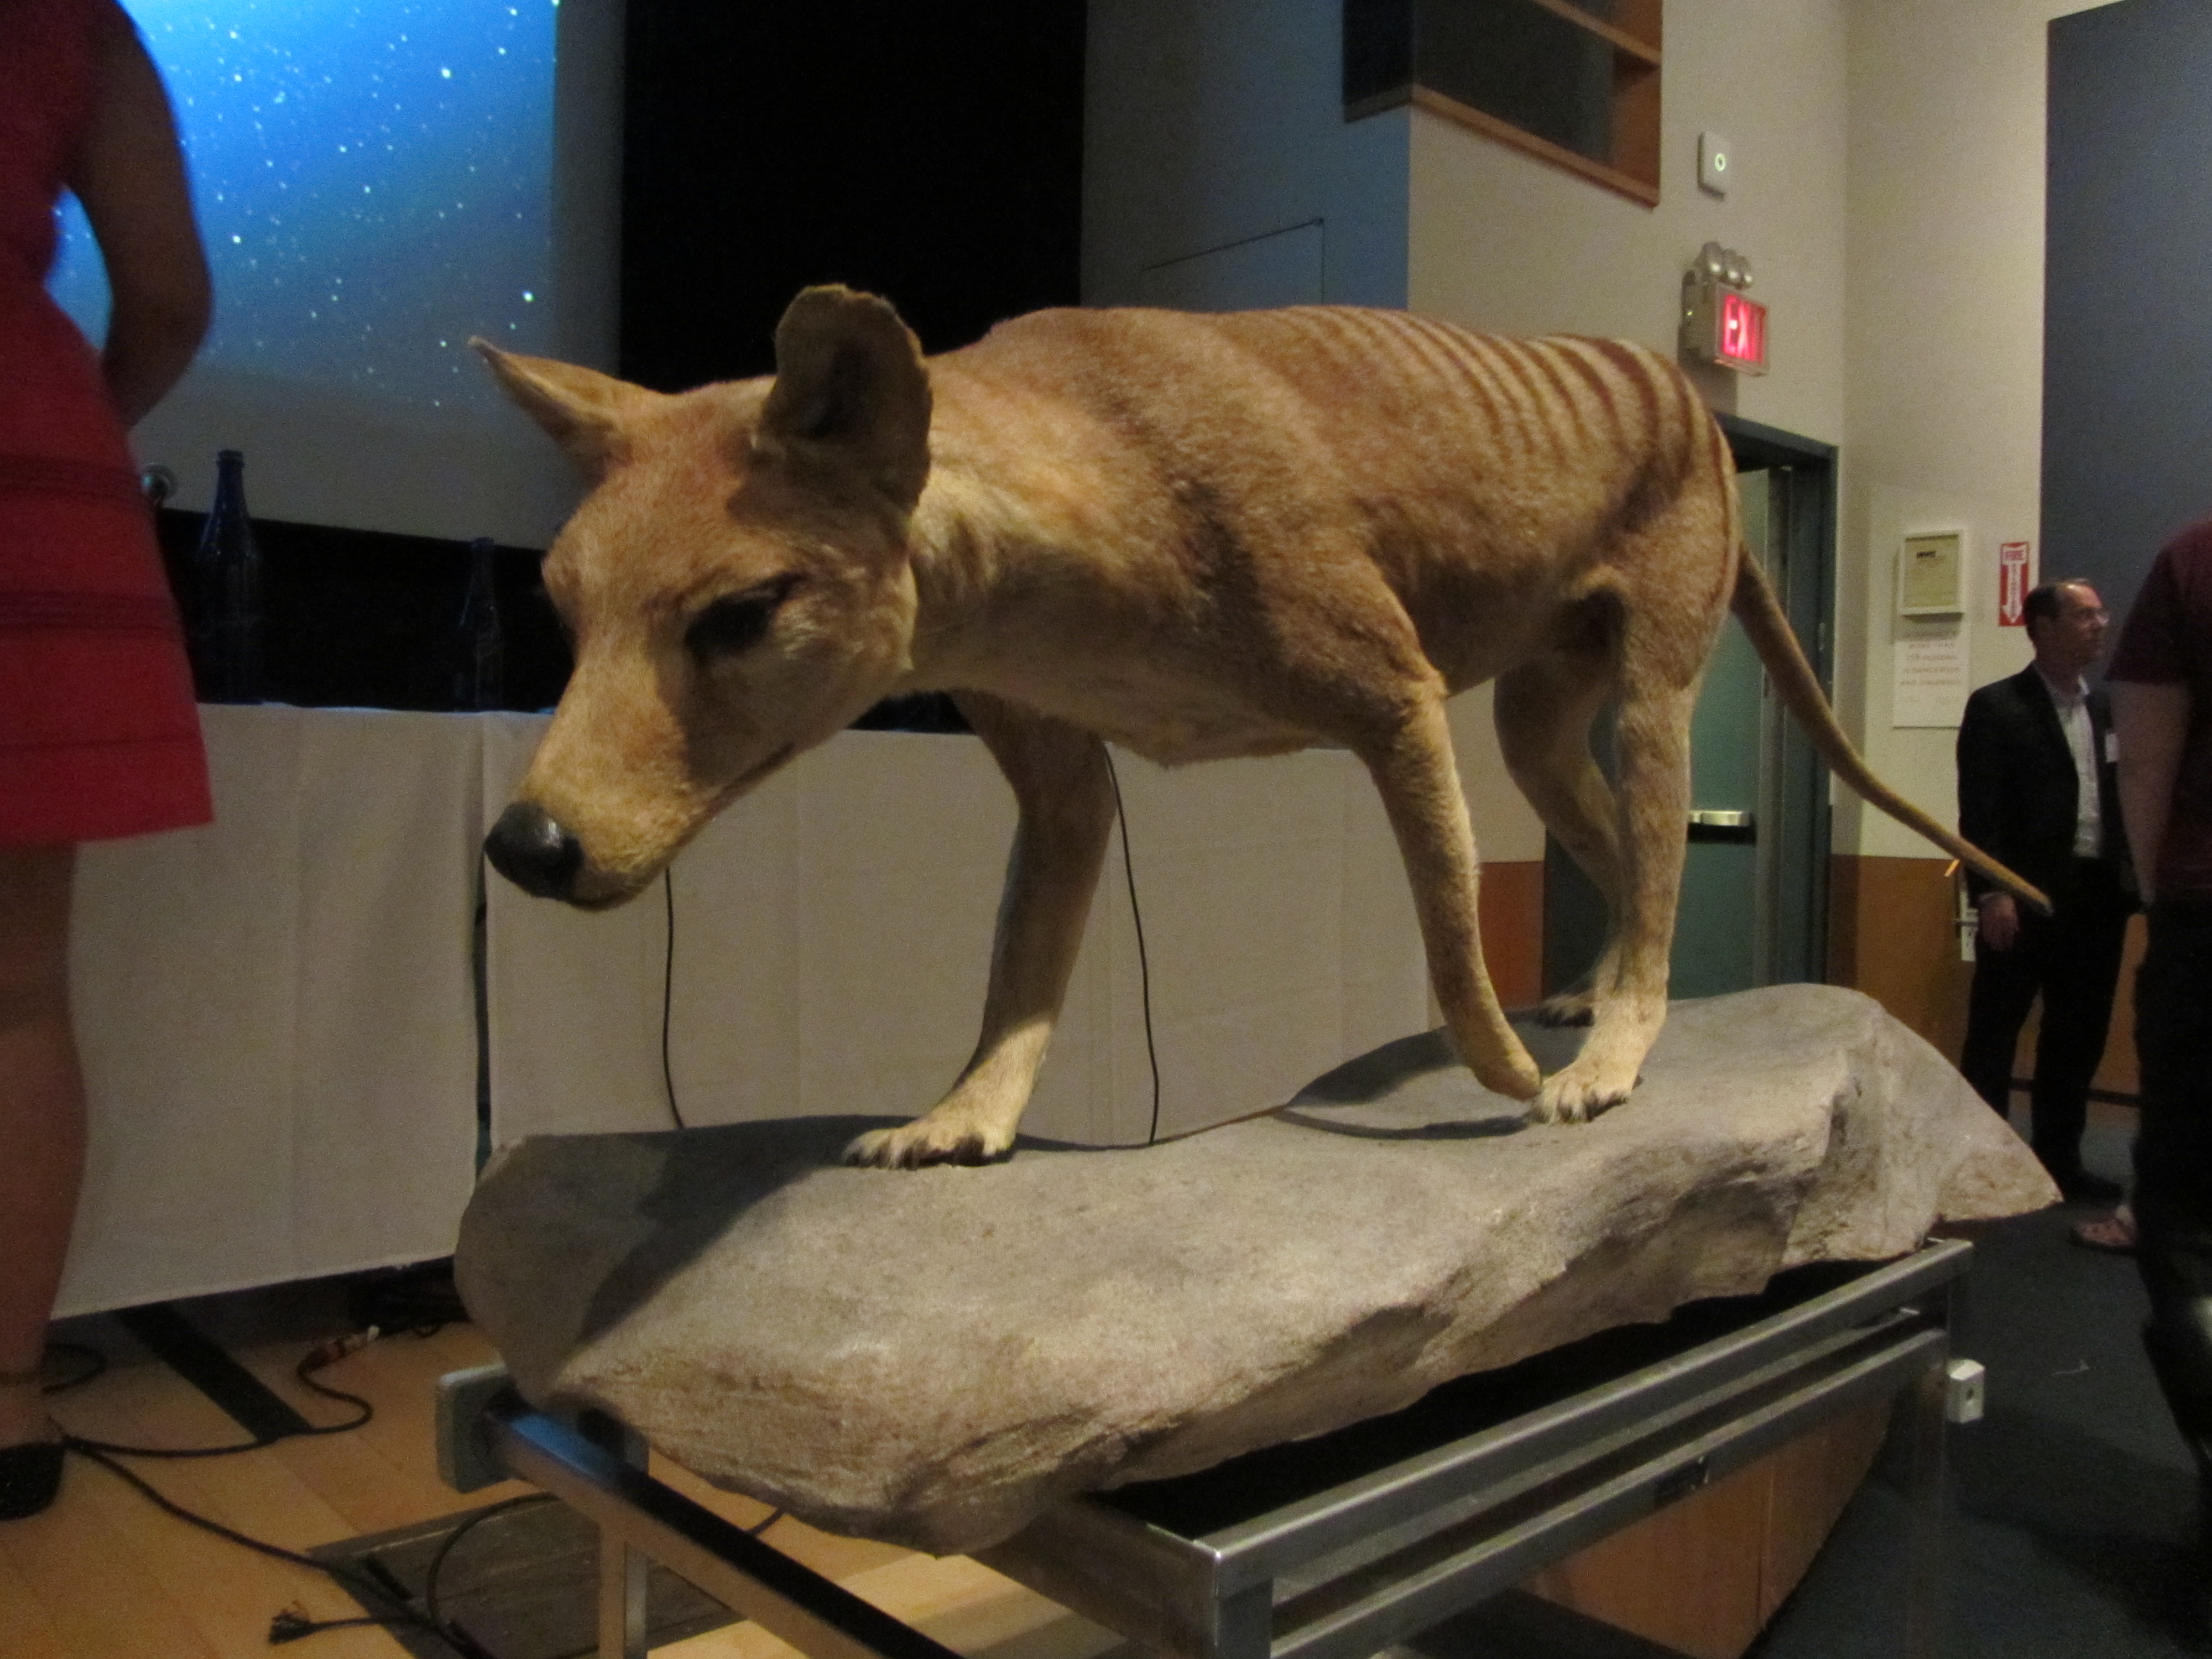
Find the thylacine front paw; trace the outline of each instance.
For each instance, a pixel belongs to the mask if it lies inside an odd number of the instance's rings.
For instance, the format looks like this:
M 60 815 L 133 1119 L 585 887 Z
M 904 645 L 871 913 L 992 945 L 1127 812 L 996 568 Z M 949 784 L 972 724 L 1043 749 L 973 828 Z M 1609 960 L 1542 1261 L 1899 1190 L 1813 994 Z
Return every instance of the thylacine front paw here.
M 842 1161 L 850 1165 L 890 1169 L 913 1169 L 942 1164 L 975 1166 L 1001 1160 L 1012 1153 L 1013 1136 L 994 1137 L 969 1124 L 934 1121 L 931 1115 L 895 1128 L 871 1131 L 854 1139 L 845 1150 Z
M 1626 1100 L 1638 1079 L 1634 1067 L 1618 1076 L 1611 1068 L 1584 1064 L 1580 1059 L 1545 1079 L 1530 1110 L 1531 1121 L 1583 1123 Z

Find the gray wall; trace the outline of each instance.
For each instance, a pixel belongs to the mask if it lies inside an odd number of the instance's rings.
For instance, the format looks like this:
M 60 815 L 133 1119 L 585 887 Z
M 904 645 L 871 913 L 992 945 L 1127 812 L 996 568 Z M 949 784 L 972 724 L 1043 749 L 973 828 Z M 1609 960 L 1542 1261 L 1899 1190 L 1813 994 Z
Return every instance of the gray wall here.
M 2051 23 L 2041 572 L 2046 578 L 2083 574 L 2096 582 L 2118 616 L 2124 613 L 2156 549 L 2184 524 L 2212 514 L 2212 8 L 2200 0 L 2124 0 Z
M 1082 297 L 1087 305 L 1163 305 L 1210 310 L 1319 301 L 1401 307 L 1407 303 L 1407 111 L 1401 109 L 1346 125 L 1341 102 L 1341 0 L 1091 0 L 1086 50 Z

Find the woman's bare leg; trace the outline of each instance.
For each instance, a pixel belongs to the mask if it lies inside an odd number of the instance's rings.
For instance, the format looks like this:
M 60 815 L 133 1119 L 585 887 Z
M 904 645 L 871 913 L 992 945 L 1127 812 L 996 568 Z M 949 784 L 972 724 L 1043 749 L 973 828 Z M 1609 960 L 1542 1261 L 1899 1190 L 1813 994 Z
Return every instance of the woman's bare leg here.
M 85 1134 L 84 1103 L 68 1001 L 67 945 L 75 848 L 66 847 L 0 848 L 0 1376 L 33 1373 L 39 1364 L 70 1235 L 82 1170 Z M 0 1384 L 0 1448 L 34 1439 L 48 1432 L 41 1393 L 34 1382 Z

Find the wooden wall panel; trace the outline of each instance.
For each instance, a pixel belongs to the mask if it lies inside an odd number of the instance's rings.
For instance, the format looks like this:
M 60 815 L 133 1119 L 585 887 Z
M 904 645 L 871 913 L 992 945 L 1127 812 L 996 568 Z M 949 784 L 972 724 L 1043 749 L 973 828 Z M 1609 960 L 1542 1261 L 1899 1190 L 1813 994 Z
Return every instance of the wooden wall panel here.
M 1829 981 L 1864 991 L 1954 1061 L 1961 1050 L 1973 964 L 1960 959 L 1954 927 L 1954 887 L 1944 861 L 1931 859 L 1838 856 L 1831 864 Z M 2144 942 L 2142 921 L 2132 920 L 2104 1060 L 2094 1086 L 2131 1097 L 2138 1085 L 2133 1041 L 2132 989 Z M 2032 1016 L 2023 1032 L 2014 1076 L 2026 1079 L 2031 1073 L 2037 1023 Z
M 1814 1431 L 1715 1484 L 1531 1577 L 1522 1587 L 1552 1601 L 1698 1659 L 1741 1659 L 1807 1570 L 1872 1465 L 1891 1421 L 1891 1402 L 1877 1401 Z
M 1773 1476 L 1760 1578 L 1759 1619 L 1762 1629 L 1802 1578 L 1847 1504 L 1871 1469 L 1891 1423 L 1892 1406 L 1887 1401 L 1877 1401 L 1778 1450 L 1769 1461 Z
M 1541 1000 L 1544 864 L 1540 860 L 1485 863 L 1480 876 L 1479 913 L 1485 958 L 1500 1004 L 1510 1010 L 1531 1006 Z
M 1954 921 L 1955 899 L 1945 861 L 1929 859 L 1842 856 L 1831 860 L 1829 981 L 1863 991 L 1948 1056 L 1956 1059 L 1963 1036 L 1972 964 L 1960 960 Z
M 1522 1588 L 1551 1601 L 1697 1659 L 1740 1659 L 1760 1630 L 1760 1574 L 1771 1482 L 1771 1458 L 1749 1466 L 1534 1576 Z

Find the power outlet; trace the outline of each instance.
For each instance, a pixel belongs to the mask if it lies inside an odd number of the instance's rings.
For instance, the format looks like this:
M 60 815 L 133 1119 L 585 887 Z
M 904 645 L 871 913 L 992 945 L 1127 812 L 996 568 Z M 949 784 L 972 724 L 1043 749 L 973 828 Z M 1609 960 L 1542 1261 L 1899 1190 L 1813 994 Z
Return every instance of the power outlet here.
M 1959 1425 L 1980 1421 L 1984 1414 L 1986 1401 L 1986 1370 L 1978 1362 L 1962 1358 L 1948 1360 L 1945 1369 L 1945 1415 L 1947 1421 Z
M 441 1480 L 457 1492 L 471 1493 L 513 1477 L 494 1455 L 484 1427 L 485 1410 L 491 1401 L 513 1386 L 507 1366 L 495 1363 L 442 1375 L 436 1384 L 435 1443 L 438 1469 Z

